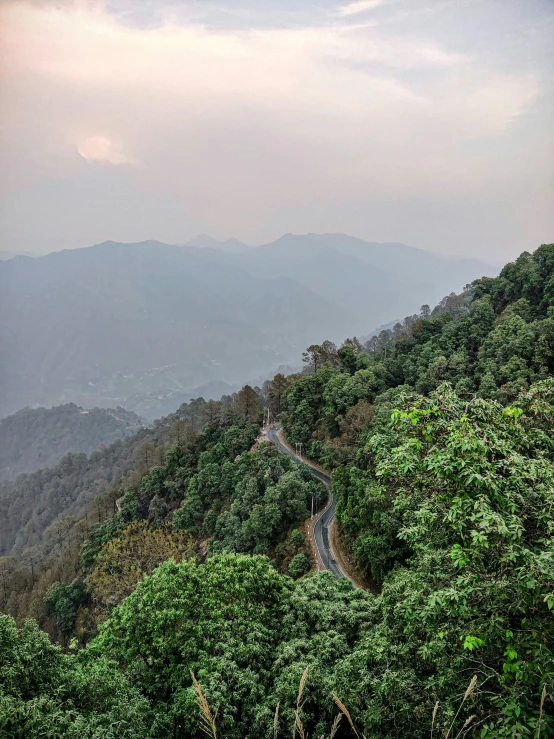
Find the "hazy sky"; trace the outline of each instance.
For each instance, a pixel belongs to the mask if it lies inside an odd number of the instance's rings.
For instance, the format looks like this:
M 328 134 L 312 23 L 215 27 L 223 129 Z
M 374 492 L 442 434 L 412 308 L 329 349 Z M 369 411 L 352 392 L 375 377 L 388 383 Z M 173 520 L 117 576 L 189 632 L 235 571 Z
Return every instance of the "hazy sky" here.
M 151 238 L 178 244 L 201 232 L 262 244 L 286 232 L 342 231 L 371 240 L 398 241 L 444 253 L 470 254 L 502 261 L 554 239 L 554 0 L 362 0 L 343 4 L 329 0 L 114 0 L 0 1 L 0 145 L 1 197 L 0 250 L 41 252 L 83 246 L 106 240 L 136 241 Z

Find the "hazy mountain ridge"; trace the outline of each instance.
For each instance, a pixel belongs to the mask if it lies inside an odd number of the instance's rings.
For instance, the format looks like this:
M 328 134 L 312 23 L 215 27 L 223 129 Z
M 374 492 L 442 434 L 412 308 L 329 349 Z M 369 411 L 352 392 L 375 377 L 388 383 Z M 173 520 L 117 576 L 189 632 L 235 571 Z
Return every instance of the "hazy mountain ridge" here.
M 446 290 L 461 289 L 466 282 L 481 275 L 491 267 L 470 260 L 454 262 L 402 245 L 372 244 L 337 234 L 297 236 L 289 234 L 268 245 L 252 248 L 231 239 L 221 243 L 203 236 L 184 246 L 173 246 L 150 240 L 132 245 L 109 242 L 83 249 L 67 250 L 32 259 L 23 257 L 0 263 L 0 344 L 4 349 L 0 367 L 0 417 L 28 405 L 74 402 L 88 407 L 120 405 L 156 418 L 167 411 L 167 397 L 191 397 L 197 388 L 219 383 L 235 386 L 247 377 L 264 376 L 280 364 L 297 363 L 302 348 L 325 337 L 337 339 L 352 333 L 365 334 L 375 326 L 418 310 L 420 303 L 439 300 Z
M 139 479 L 153 463 L 162 463 L 159 447 L 190 431 L 197 432 L 205 425 L 210 404 L 200 398 L 172 409 L 171 413 L 149 426 L 138 424 L 136 428 L 109 444 L 103 444 L 90 454 L 70 452 L 52 466 L 21 475 L 14 480 L 0 479 L 0 558 L 8 553 L 44 559 L 63 545 L 62 529 L 65 533 L 88 516 L 87 509 L 93 501 L 109 493 L 114 486 L 123 486 L 132 479 Z M 63 429 L 69 429 L 68 416 L 77 409 L 69 405 L 54 409 L 55 415 L 46 409 L 38 409 L 41 413 L 26 409 L 4 421 L 10 421 L 10 426 L 34 416 L 39 434 L 56 425 Z M 101 414 L 117 414 L 132 421 L 136 418 L 135 414 L 119 409 L 96 409 Z M 226 396 L 222 405 L 232 407 L 237 398 Z M 97 508 L 95 515 L 100 515 Z
M 6 261 L 12 259 L 19 256 L 31 257 L 38 256 L 29 252 L 23 252 L 4 250 L 0 250 L 0 261 Z
M 379 325 L 388 324 L 398 316 L 411 315 L 424 303 L 436 304 L 444 295 L 444 290 L 460 292 L 465 284 L 485 274 L 491 276 L 499 271 L 500 266 L 473 259 L 442 256 L 399 243 L 368 242 L 343 234 L 310 234 L 304 235 L 286 234 L 273 242 L 253 248 L 235 255 L 226 251 L 223 244 L 216 243 L 202 250 L 202 257 L 218 263 L 223 259 L 230 265 L 240 264 L 243 269 L 259 279 L 275 276 L 288 277 L 348 310 L 352 315 L 348 331 L 366 334 Z
M 94 408 L 88 411 L 72 403 L 47 409 L 43 408 L 24 408 L 13 415 L 0 420 L 0 479 L 12 479 L 21 474 L 56 465 L 67 453 L 82 453 L 90 455 L 103 445 L 107 445 L 136 433 L 144 423 L 137 415 L 122 408 L 108 409 Z

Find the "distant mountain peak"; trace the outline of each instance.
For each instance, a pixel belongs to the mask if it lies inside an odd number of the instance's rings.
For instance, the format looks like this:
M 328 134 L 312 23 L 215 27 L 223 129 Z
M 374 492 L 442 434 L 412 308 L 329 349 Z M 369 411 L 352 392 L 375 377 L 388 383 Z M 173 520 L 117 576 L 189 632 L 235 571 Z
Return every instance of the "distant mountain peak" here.
M 244 251 L 251 248 L 239 240 L 232 237 L 222 241 L 220 241 L 206 234 L 200 234 L 187 242 L 184 246 L 196 248 L 211 248 L 234 253 Z
M 222 243 L 207 234 L 199 234 L 188 241 L 185 246 L 195 247 L 197 248 L 216 247 Z

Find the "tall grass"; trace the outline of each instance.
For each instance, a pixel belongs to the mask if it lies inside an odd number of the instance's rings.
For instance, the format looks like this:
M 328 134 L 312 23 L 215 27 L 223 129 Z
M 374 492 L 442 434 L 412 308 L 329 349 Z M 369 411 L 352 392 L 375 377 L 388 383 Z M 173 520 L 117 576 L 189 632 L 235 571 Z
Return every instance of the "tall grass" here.
M 217 712 L 212 712 L 199 684 L 191 670 L 191 675 L 199 709 L 202 730 L 212 739 L 217 739 L 216 719 Z M 310 737 L 302 722 L 301 713 L 305 701 L 303 697 L 308 680 L 309 667 L 304 670 L 300 681 L 291 733 L 293 739 L 326 739 L 324 736 L 317 737 Z M 465 691 L 457 711 L 447 731 L 444 735 L 444 739 L 461 739 L 475 720 L 477 715 L 470 715 L 454 736 L 454 729 L 460 713 L 464 705 L 473 693 L 477 685 L 477 676 L 474 675 Z M 333 695 L 333 700 L 339 711 L 334 719 L 327 739 L 335 738 L 343 717 L 347 721 L 356 739 L 366 739 L 365 735 L 359 732 L 348 709 L 337 695 Z M 278 702 L 273 719 L 273 739 L 278 739 L 280 732 L 280 706 Z M 541 698 L 539 722 L 537 728 L 537 739 L 540 739 L 540 729 L 542 721 L 543 707 L 546 697 L 546 686 Z M 440 706 L 439 700 L 434 705 L 431 723 L 431 739 L 435 728 L 435 722 Z
M 216 722 L 217 711 L 213 714 L 200 686 L 192 670 L 190 672 L 194 688 L 196 693 L 198 706 L 200 711 L 201 725 L 202 730 L 212 739 L 217 739 Z

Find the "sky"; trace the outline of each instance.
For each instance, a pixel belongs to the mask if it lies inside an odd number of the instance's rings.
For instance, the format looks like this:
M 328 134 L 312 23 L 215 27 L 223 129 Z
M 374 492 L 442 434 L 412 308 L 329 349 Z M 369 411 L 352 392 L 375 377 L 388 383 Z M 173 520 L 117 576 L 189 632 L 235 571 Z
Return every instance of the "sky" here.
M 236 237 L 250 244 L 266 243 L 287 232 L 343 232 L 372 241 L 395 241 L 445 254 L 467 255 L 502 262 L 554 239 L 554 0 L 545 0 L 232 0 L 0 0 L 0 251 L 40 253 L 89 245 L 107 240 L 133 242 L 150 239 L 179 244 L 202 232 L 217 238 Z

